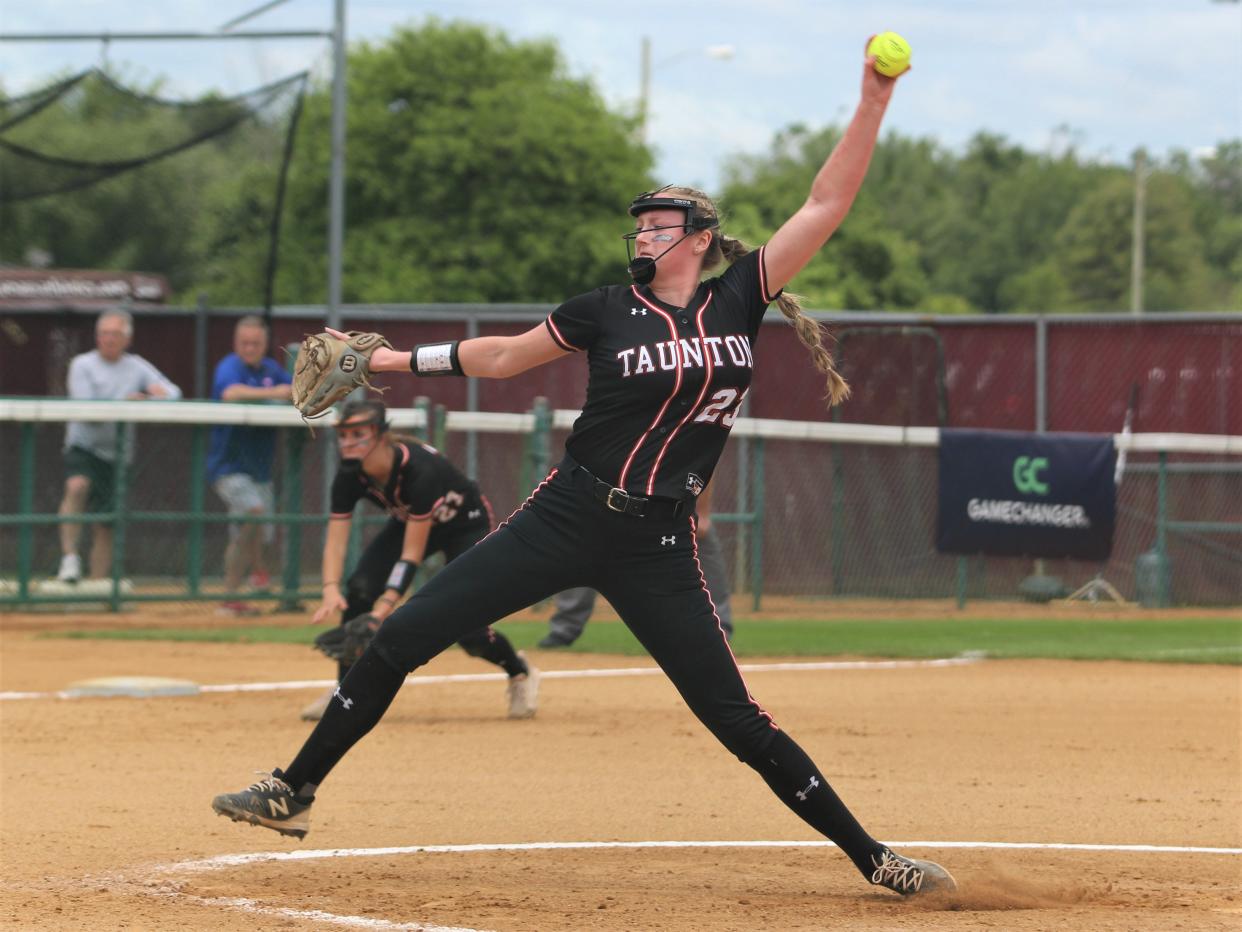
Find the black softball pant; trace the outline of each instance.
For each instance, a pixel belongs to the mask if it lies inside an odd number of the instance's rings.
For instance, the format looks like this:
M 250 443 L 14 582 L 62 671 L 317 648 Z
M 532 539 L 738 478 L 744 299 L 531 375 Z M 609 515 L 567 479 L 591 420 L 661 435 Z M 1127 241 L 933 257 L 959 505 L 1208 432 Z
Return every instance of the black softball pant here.
M 342 614 L 341 623 L 368 612 L 385 590 L 390 573 L 401 555 L 406 527 L 404 522 L 392 518 L 367 545 L 347 582 L 344 594 L 348 606 Z M 456 642 L 466 653 L 505 668 L 511 676 L 524 668 L 507 638 L 486 625 L 462 634 Z M 489 533 L 489 526 L 477 525 L 451 533 L 442 528 L 434 528 L 429 537 L 425 558 L 442 552 L 447 565 L 465 553 Z M 343 679 L 350 665 L 339 664 L 338 679 Z
M 377 723 L 398 691 L 406 673 L 429 661 L 463 636 L 569 587 L 589 586 L 603 594 L 675 686 L 692 711 L 730 752 L 755 769 L 782 801 L 804 820 L 838 844 L 864 874 L 873 870 L 869 859 L 882 848 L 863 830 L 804 751 L 784 733 L 750 695 L 713 608 L 697 559 L 693 515 L 643 519 L 613 512 L 591 495 L 592 478 L 567 457 L 511 519 L 445 568 L 383 622 L 370 648 L 344 679 L 334 701 L 284 776 L 297 791 L 311 795 L 336 762 Z

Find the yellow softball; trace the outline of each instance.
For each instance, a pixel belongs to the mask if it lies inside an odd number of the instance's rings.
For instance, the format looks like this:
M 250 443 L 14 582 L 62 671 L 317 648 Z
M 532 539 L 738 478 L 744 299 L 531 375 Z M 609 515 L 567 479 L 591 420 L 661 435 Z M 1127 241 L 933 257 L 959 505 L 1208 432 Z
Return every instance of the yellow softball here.
M 888 31 L 876 35 L 868 45 L 867 54 L 874 57 L 874 67 L 877 72 L 890 77 L 896 77 L 908 68 L 911 56 L 910 44 L 901 36 L 894 32 Z

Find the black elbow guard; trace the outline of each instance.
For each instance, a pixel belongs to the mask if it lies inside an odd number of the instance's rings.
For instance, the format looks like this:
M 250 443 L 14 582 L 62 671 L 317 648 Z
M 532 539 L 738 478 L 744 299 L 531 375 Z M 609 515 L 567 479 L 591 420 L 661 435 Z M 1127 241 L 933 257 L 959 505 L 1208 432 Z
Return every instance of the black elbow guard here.
M 417 345 L 411 353 L 410 369 L 417 375 L 424 376 L 435 376 L 464 375 L 459 358 L 459 341 L 446 342 Z
M 394 564 L 385 585 L 386 589 L 395 590 L 400 596 L 407 591 L 414 579 L 418 565 L 412 561 L 400 560 Z

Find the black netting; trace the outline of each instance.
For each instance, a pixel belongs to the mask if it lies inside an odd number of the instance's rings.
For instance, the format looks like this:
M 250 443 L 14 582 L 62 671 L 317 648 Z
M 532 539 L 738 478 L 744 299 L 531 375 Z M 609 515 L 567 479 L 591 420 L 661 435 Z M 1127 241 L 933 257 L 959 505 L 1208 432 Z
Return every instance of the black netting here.
M 22 266 L 33 253 L 44 253 L 57 268 L 125 269 L 165 275 L 175 294 L 211 284 L 194 278 L 193 253 L 227 252 L 231 245 L 254 256 L 244 292 L 251 302 L 271 305 L 283 192 L 308 75 L 304 71 L 232 97 L 210 95 L 194 100 L 170 100 L 126 86 L 104 71 L 91 69 L 27 94 L 0 100 L 0 264 Z

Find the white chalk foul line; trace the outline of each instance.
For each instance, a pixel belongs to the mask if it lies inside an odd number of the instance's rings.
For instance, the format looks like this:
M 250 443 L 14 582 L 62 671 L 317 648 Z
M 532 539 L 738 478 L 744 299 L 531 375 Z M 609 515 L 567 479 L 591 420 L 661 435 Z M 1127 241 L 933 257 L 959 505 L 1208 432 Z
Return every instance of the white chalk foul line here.
M 680 848 L 833 848 L 836 844 L 825 840 L 803 841 L 671 841 L 545 842 L 408 846 L 340 849 L 315 849 L 281 852 L 263 852 L 228 855 L 164 865 L 157 869 L 172 872 L 196 872 L 263 862 L 294 861 L 357 857 L 379 857 L 418 854 L 466 853 L 516 851 Z M 893 848 L 1045 850 L 1179 854 L 1242 855 L 1242 847 L 1164 846 L 1160 845 L 917 840 L 883 842 Z
M 822 841 L 673 841 L 553 842 L 435 845 L 342 849 L 326 849 L 225 855 L 157 866 L 154 870 L 167 875 L 201 872 L 264 862 L 299 861 L 354 857 L 377 857 L 416 854 L 440 854 L 515 851 L 681 848 L 836 848 L 834 842 Z M 250 913 L 309 920 L 347 927 L 412 932 L 484 932 L 466 927 L 450 927 L 335 914 L 324 911 L 265 906 L 247 898 L 203 897 L 177 891 L 127 883 L 130 888 L 141 894 L 183 899 L 199 905 L 225 908 Z M 956 841 L 915 841 L 885 841 L 892 848 L 1048 850 L 1173 854 L 1242 855 L 1242 848 L 1224 847 L 1065 843 Z
M 740 664 L 739 669 L 744 673 L 861 670 L 890 670 L 953 667 L 976 663 L 983 659 L 982 655 L 970 654 L 958 657 L 915 660 L 778 662 Z M 199 693 L 231 693 L 299 690 L 315 688 L 323 689 L 337 681 L 324 679 L 259 683 L 225 684 L 210 684 L 199 686 Z M 595 668 L 567 670 L 541 670 L 542 679 L 568 679 L 664 675 L 658 666 L 626 668 Z M 424 686 L 451 683 L 500 682 L 506 679 L 505 673 L 481 673 L 475 674 L 420 675 L 407 677 L 405 684 L 413 686 Z M 70 691 L 32 692 L 0 692 L 0 700 L 59 699 L 86 698 Z
M 445 926 L 412 922 L 398 922 L 367 917 L 336 914 L 321 910 L 301 910 L 292 908 L 267 906 L 248 898 L 238 897 L 206 897 L 166 891 L 151 894 L 147 891 L 139 891 L 147 894 L 179 899 L 202 906 L 223 908 L 258 915 L 264 915 L 287 919 L 302 919 L 351 928 L 374 929 L 390 932 L 486 932 L 467 927 Z

